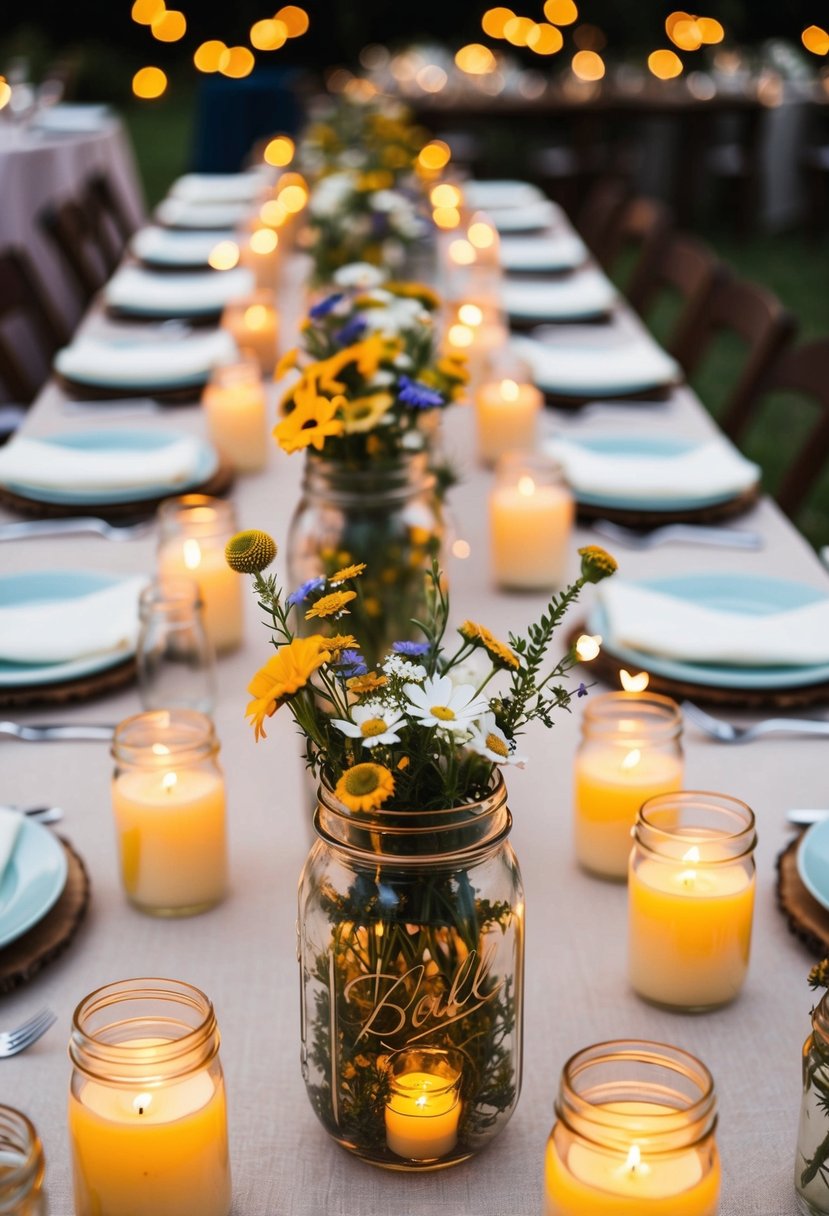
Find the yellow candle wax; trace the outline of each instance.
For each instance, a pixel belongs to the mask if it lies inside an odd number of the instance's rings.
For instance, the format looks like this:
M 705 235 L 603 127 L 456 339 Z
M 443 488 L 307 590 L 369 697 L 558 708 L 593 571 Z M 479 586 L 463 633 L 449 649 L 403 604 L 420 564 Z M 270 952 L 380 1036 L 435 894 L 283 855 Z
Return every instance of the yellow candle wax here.
M 204 618 L 206 631 L 217 651 L 228 651 L 241 645 L 243 631 L 243 591 L 242 580 L 225 562 L 223 540 L 186 538 L 170 541 L 161 548 L 159 559 L 160 573 L 164 576 L 184 576 L 197 581 L 204 606 Z
M 123 881 L 127 895 L 134 903 L 151 911 L 190 911 L 212 905 L 223 897 L 227 883 L 227 858 L 224 785 L 218 774 L 199 770 L 177 772 L 130 771 L 119 774 L 113 782 L 112 795 Z
M 204 1071 L 161 1085 L 148 1085 L 146 1091 L 85 1080 L 69 1100 L 69 1126 L 73 1161 L 75 1216 L 228 1216 L 231 1196 L 225 1093 L 222 1081 Z
M 551 589 L 564 584 L 568 545 L 574 517 L 573 501 L 568 491 L 562 486 L 538 484 L 531 476 L 522 476 L 515 485 L 497 485 L 491 494 L 489 507 L 492 554 L 492 567 L 496 583 L 500 586 L 517 589 Z
M 430 1160 L 440 1158 L 451 1152 L 456 1143 L 461 1106 L 456 1086 L 447 1086 L 446 1078 L 422 1071 L 411 1071 L 397 1077 L 385 1108 L 386 1137 L 388 1148 L 398 1156 L 414 1160 Z
M 226 309 L 222 319 L 222 326 L 230 332 L 240 350 L 251 353 L 257 361 L 263 375 L 270 376 L 273 372 L 277 356 L 278 312 L 268 300 L 254 296 L 246 301 L 232 302 Z M 261 292 L 262 296 L 272 296 L 271 292 Z
M 510 378 L 482 384 L 475 397 L 479 457 L 485 464 L 494 464 L 502 452 L 514 449 L 533 449 L 536 445 L 538 416 L 542 403 L 541 393 L 534 385 L 518 383 Z
M 738 994 L 748 970 L 755 886 L 754 873 L 739 863 L 699 863 L 699 849 L 693 845 L 681 859 L 640 860 L 629 872 L 629 974 L 632 985 L 638 994 L 656 1003 L 687 1008 L 704 1008 L 727 1003 Z
M 632 846 L 631 831 L 640 807 L 648 798 L 683 788 L 683 762 L 680 756 L 643 748 L 601 747 L 597 745 L 577 755 L 574 770 L 574 838 L 577 861 L 585 868 L 602 876 L 623 879 L 627 876 L 629 858 Z
M 240 378 L 236 381 L 228 379 L 209 384 L 205 389 L 202 400 L 206 415 L 211 442 L 239 471 L 254 471 L 264 467 L 268 449 L 267 436 L 266 400 L 263 385 L 258 378 Z
M 665 1108 L 653 1103 L 607 1103 L 608 1109 L 631 1114 L 631 1146 L 626 1157 L 596 1144 L 581 1141 L 571 1142 L 564 1149 L 564 1161 L 560 1156 L 553 1137 L 548 1145 L 545 1170 L 545 1216 L 716 1216 L 720 1185 L 719 1159 L 704 1163 L 701 1154 L 704 1150 L 691 1146 L 673 1151 L 649 1153 L 636 1143 L 636 1117 L 665 1113 Z
M 277 282 L 279 259 L 279 235 L 269 227 L 258 227 L 253 230 L 241 250 L 241 264 L 254 273 L 257 288 L 274 290 Z

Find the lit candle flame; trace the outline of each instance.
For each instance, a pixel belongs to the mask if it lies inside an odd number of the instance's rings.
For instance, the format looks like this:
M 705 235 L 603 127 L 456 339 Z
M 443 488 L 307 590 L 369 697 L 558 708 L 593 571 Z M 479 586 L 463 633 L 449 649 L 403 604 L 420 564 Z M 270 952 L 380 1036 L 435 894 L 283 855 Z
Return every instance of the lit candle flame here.
M 649 676 L 647 672 L 641 672 L 635 675 L 631 675 L 626 669 L 620 669 L 620 682 L 624 691 L 634 693 L 645 691 L 649 683 Z
M 268 323 L 269 317 L 269 310 L 264 304 L 253 304 L 246 308 L 244 314 L 244 322 L 248 329 L 254 331 L 260 331 L 265 329 Z
M 700 852 L 698 846 L 692 846 L 682 857 L 683 862 L 695 865 L 700 862 Z M 690 887 L 694 885 L 696 880 L 696 873 L 695 869 L 689 869 L 681 872 L 679 876 L 680 882 L 686 887 Z
M 169 755 L 170 750 L 167 746 L 161 743 L 154 743 L 151 749 L 154 755 Z
M 601 635 L 588 635 L 584 634 L 578 638 L 575 647 L 576 656 L 582 662 L 586 662 L 596 658 L 600 652 L 602 639 Z
M 211 268 L 218 270 L 226 270 L 234 268 L 239 261 L 240 253 L 238 245 L 232 240 L 220 241 L 209 253 L 208 262 Z
M 535 494 L 536 486 L 534 479 L 530 476 L 524 475 L 519 478 L 518 485 L 518 490 L 521 495 L 527 497 L 531 497 Z
M 514 380 L 508 379 L 501 380 L 500 389 L 502 398 L 506 401 L 513 402 L 518 400 L 519 394 L 519 386 Z
M 143 1115 L 152 1102 L 152 1096 L 148 1093 L 139 1093 L 133 1100 L 133 1108 L 136 1114 Z
M 460 321 L 469 326 L 476 327 L 482 323 L 484 314 L 480 307 L 474 304 L 466 303 L 459 308 L 458 316 Z
M 450 244 L 449 253 L 452 261 L 459 265 L 472 265 L 476 260 L 476 255 L 475 250 L 471 243 L 464 239 L 457 239 Z
M 692 846 L 683 856 L 682 860 L 687 863 L 696 864 L 700 863 L 700 849 L 696 846 Z
M 190 570 L 194 570 L 198 568 L 201 563 L 201 549 L 198 541 L 192 538 L 189 538 L 184 541 L 183 548 L 183 555 L 185 566 Z
M 472 245 L 479 249 L 486 249 L 490 248 L 495 244 L 496 234 L 493 228 L 488 224 L 482 221 L 475 221 L 469 227 L 467 231 L 467 236 Z
M 466 347 L 471 345 L 474 340 L 474 332 L 466 325 L 457 324 L 451 326 L 448 332 L 448 339 L 451 345 L 458 347 Z
M 632 1173 L 638 1172 L 641 1167 L 641 1151 L 638 1145 L 634 1144 L 629 1148 L 626 1164 L 626 1170 Z
M 626 755 L 622 761 L 621 764 L 622 769 L 626 771 L 635 768 L 640 763 L 642 755 L 640 749 L 631 749 Z
M 168 772 L 162 779 L 162 787 L 166 793 L 170 793 L 177 783 L 178 779 L 176 774 L 172 772 Z

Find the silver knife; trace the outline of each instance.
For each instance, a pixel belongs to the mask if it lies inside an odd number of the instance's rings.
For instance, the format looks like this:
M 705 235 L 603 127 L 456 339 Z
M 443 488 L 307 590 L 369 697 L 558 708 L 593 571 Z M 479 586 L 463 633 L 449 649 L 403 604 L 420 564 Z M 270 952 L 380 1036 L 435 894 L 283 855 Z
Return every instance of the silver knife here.
M 10 721 L 0 721 L 0 735 L 11 736 L 26 742 L 82 740 L 111 741 L 116 726 L 100 724 L 39 724 L 27 725 Z

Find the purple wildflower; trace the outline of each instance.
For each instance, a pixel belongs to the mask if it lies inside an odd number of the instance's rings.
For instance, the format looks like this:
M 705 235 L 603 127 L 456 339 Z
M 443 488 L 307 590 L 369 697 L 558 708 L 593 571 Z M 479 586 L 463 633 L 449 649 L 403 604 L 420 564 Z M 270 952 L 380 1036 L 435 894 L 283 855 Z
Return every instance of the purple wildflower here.
M 343 346 L 349 345 L 361 339 L 367 327 L 367 323 L 363 317 L 356 316 L 334 334 L 334 338 L 337 343 Z
M 579 685 L 576 691 L 576 695 L 580 698 L 588 695 L 588 688 L 582 681 Z
M 353 649 L 344 649 L 336 663 L 338 675 L 343 680 L 366 674 L 368 669 L 362 657 L 358 651 Z
M 309 311 L 309 315 L 313 321 L 320 320 L 329 315 L 344 297 L 344 292 L 338 292 L 328 296 L 311 307 Z
M 325 577 L 319 576 L 308 580 L 303 583 L 293 592 L 288 596 L 286 602 L 288 606 L 295 606 L 304 602 L 310 595 L 324 586 L 326 581 Z
M 429 649 L 429 642 L 421 642 L 407 641 L 395 641 L 392 645 L 392 651 L 397 654 L 403 655 L 409 657 L 420 657 L 426 654 Z
M 429 409 L 445 405 L 445 400 L 441 394 L 418 381 L 413 380 L 403 374 L 400 378 L 399 400 L 418 409 Z

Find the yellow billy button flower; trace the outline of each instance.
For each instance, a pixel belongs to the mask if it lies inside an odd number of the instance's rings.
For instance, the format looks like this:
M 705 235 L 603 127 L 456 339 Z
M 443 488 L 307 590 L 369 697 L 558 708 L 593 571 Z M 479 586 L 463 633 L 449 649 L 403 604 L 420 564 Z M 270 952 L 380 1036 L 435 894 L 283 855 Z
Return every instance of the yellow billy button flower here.
M 349 809 L 357 812 L 374 810 L 379 807 L 393 795 L 395 787 L 394 778 L 391 772 L 384 766 L 372 763 L 361 763 L 346 770 L 335 787 L 335 795 Z
M 598 546 L 591 545 L 579 549 L 578 552 L 581 558 L 581 573 L 586 582 L 597 583 L 614 574 L 618 567 L 616 560 L 602 548 Z
M 332 657 L 327 647 L 327 640 L 320 635 L 313 635 L 308 638 L 296 638 L 290 643 L 280 648 L 256 674 L 248 687 L 248 691 L 254 699 L 247 705 L 246 716 L 251 718 L 255 731 L 256 740 L 267 735 L 264 730 L 264 719 L 273 715 L 277 708 L 288 698 L 306 685 L 315 671 Z
M 308 620 L 315 617 L 324 618 L 339 615 L 347 611 L 346 605 L 356 598 L 356 591 L 337 591 L 322 597 L 306 612 L 304 619 Z
M 240 574 L 258 574 L 272 564 L 277 552 L 276 543 L 270 535 L 261 530 L 248 530 L 236 534 L 225 545 L 225 559 L 231 568 Z
M 465 620 L 457 630 L 465 640 L 475 646 L 483 648 L 495 666 L 506 669 L 517 670 L 520 666 L 520 661 L 517 655 L 504 643 L 499 640 L 484 626 L 470 620 Z

